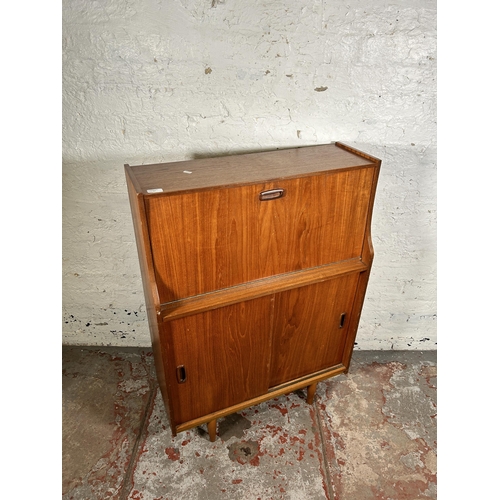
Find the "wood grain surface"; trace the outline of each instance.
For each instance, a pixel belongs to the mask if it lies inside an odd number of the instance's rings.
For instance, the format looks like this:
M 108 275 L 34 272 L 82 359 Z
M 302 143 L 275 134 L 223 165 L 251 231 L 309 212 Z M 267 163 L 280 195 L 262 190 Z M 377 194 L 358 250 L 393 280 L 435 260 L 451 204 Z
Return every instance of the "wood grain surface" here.
M 255 397 L 268 391 L 269 378 L 271 306 L 273 301 L 270 296 L 249 301 L 243 302 L 205 313 L 193 315 L 165 323 L 161 326 L 164 343 L 164 358 L 168 360 L 166 368 L 172 387 L 173 416 L 177 424 L 196 418 Z M 180 364 L 185 367 L 186 380 L 183 384 L 177 382 L 176 369 Z
M 234 286 L 246 282 L 361 256 L 373 176 L 373 168 L 365 168 L 287 180 L 276 184 L 260 184 L 150 198 L 145 199 L 157 285 L 161 304 L 180 299 Z M 285 197 L 270 201 L 259 201 L 260 192 L 278 187 L 285 190 Z
M 353 274 L 321 283 L 293 289 L 276 295 L 273 325 L 270 388 L 341 363 L 346 337 L 348 330 L 353 298 L 356 290 L 359 274 Z M 342 313 L 345 317 L 342 327 L 340 323 Z

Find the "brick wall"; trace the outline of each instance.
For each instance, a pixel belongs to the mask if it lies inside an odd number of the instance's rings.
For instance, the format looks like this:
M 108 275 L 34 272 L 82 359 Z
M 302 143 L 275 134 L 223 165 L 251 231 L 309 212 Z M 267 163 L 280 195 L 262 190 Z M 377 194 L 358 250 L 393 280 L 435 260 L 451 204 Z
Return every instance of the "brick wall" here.
M 147 0 L 63 0 L 63 341 L 69 344 L 146 346 L 150 344 L 141 282 L 122 164 L 137 164 L 188 159 L 209 155 L 326 143 L 341 140 L 381 158 L 383 162 L 373 217 L 375 259 L 357 340 L 357 349 L 435 349 L 436 335 L 436 8 L 435 1 L 366 2 L 346 1 L 245 2 L 241 0 L 174 0 L 167 2 Z

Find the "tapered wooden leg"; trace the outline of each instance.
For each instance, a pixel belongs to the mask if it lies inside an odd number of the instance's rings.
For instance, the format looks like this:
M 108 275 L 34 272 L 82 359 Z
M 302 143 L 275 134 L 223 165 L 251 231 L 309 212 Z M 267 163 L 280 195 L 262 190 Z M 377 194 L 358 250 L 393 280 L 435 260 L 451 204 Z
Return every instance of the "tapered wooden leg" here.
M 214 442 L 216 440 L 217 420 L 218 419 L 215 419 L 207 423 L 207 425 L 210 439 L 211 442 Z
M 316 391 L 317 383 L 314 383 L 307 387 L 307 403 L 312 405 L 314 397 Z

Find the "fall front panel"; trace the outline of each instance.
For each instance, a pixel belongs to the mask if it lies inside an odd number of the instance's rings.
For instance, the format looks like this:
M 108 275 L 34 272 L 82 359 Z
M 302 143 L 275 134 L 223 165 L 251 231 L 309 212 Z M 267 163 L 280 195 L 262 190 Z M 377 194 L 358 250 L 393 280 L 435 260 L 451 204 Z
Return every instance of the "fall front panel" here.
M 357 257 L 361 255 L 374 168 L 367 167 L 260 184 L 148 197 L 145 199 L 156 279 L 161 304 L 263 278 Z M 283 196 L 262 200 L 261 193 L 278 189 L 283 190 Z

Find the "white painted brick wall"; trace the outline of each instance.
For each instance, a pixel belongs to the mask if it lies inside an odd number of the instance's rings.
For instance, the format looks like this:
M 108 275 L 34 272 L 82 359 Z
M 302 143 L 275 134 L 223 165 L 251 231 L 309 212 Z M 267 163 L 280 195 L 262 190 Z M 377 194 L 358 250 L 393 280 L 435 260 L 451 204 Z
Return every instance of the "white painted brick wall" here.
M 357 349 L 434 349 L 436 339 L 436 6 L 433 0 L 405 0 L 397 2 L 325 1 L 311 0 L 252 2 L 237 0 L 63 0 L 63 272 L 63 341 L 69 344 L 150 346 L 150 342 L 134 237 L 122 165 L 188 159 L 204 156 L 342 141 L 380 157 L 383 162 L 373 217 L 375 259 L 357 340 Z

